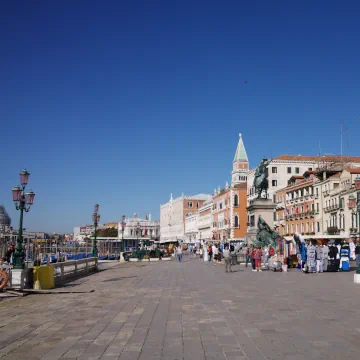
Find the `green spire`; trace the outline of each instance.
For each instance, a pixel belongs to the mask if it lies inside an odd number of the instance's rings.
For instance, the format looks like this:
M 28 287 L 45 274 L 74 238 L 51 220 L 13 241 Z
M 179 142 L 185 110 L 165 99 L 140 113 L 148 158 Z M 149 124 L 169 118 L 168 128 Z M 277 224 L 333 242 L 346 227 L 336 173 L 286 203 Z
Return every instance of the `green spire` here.
M 239 136 L 239 140 L 237 148 L 234 159 L 234 162 L 239 161 L 244 161 L 248 162 L 248 158 L 246 152 L 242 138 L 242 134 L 240 132 Z

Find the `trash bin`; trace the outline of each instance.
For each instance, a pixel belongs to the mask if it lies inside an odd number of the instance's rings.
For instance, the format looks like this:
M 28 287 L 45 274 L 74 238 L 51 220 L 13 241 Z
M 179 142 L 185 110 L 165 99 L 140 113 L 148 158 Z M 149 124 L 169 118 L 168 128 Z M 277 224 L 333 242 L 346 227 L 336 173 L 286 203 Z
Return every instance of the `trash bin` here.
M 231 265 L 237 265 L 237 255 L 235 254 L 231 254 Z
M 54 277 L 54 270 L 53 266 L 34 266 L 33 271 L 33 279 L 35 283 L 38 279 L 39 280 L 41 288 L 42 289 L 51 289 L 55 288 Z

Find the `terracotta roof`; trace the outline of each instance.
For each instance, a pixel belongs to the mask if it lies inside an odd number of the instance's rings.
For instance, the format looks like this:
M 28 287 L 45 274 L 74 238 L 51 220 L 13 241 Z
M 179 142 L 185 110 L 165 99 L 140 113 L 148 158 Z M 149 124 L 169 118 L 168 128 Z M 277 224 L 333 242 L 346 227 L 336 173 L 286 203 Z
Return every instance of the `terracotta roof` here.
M 342 156 L 342 157 L 337 155 L 331 156 L 333 155 L 317 156 L 313 156 L 293 155 L 283 154 L 272 159 L 274 160 L 278 160 L 299 161 L 318 161 L 339 162 L 349 162 L 360 163 L 360 156 Z
M 333 175 L 328 178 L 337 178 L 341 176 L 341 173 L 337 173 Z
M 304 179 L 304 176 L 296 175 L 295 177 L 295 175 L 291 177 L 290 180 L 293 179 Z
M 345 168 L 344 170 L 348 171 L 349 173 L 356 174 L 360 174 L 360 168 Z

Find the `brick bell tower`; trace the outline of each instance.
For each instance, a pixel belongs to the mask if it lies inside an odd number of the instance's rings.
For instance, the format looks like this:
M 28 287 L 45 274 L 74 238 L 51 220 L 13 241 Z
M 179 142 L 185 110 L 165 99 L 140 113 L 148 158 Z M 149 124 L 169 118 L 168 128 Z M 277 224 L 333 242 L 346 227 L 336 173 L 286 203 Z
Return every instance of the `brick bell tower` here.
M 233 162 L 232 179 L 231 185 L 233 186 L 239 184 L 246 184 L 247 182 L 247 178 L 249 167 L 248 159 L 246 151 L 244 145 L 242 137 L 242 136 L 241 132 L 239 135 L 239 139 L 235 155 Z

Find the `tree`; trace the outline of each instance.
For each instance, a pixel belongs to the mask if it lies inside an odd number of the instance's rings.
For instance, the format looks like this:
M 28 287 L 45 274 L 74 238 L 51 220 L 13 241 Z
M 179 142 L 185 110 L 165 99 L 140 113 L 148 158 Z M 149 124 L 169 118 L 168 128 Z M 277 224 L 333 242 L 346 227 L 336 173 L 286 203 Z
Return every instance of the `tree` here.
M 118 230 L 116 228 L 112 227 L 112 228 L 101 229 L 97 230 L 96 235 L 97 233 L 97 237 L 118 237 Z

